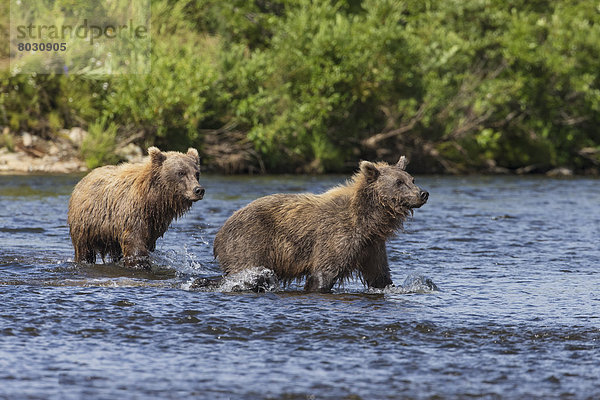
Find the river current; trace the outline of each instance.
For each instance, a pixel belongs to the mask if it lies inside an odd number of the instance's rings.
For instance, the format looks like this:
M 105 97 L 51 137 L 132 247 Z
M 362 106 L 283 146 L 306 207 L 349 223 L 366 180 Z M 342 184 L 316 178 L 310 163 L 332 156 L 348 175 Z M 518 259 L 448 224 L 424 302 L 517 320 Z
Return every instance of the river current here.
M 260 293 L 236 290 L 238 281 L 215 290 L 194 289 L 194 279 L 220 274 L 212 255 L 212 242 L 219 227 L 236 210 L 260 196 L 278 192 L 321 192 L 344 181 L 344 176 L 303 177 L 289 176 L 261 177 L 201 176 L 207 194 L 157 242 L 153 272 L 130 271 L 114 264 L 76 265 L 65 219 L 70 192 L 81 176 L 0 176 L 0 398 L 25 399 L 205 398 L 210 399 L 372 399 L 557 398 L 600 399 L 600 180 L 588 178 L 554 179 L 542 177 L 416 177 L 416 184 L 430 192 L 430 200 L 405 223 L 405 229 L 387 243 L 394 289 L 366 290 L 358 280 L 336 287 L 331 294 L 303 293 L 301 284 Z

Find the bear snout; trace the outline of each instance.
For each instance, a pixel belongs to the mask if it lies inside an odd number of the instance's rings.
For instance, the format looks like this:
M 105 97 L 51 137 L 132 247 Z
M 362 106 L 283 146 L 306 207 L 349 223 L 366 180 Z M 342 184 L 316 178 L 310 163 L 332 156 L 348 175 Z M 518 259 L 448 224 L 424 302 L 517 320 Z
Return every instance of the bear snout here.
M 198 200 L 202 199 L 205 193 L 205 189 L 204 188 L 200 186 L 196 186 L 193 190 L 193 194 L 197 197 Z
M 414 203 L 409 207 L 414 208 L 419 208 L 424 205 L 427 201 L 429 197 L 429 193 L 426 191 L 419 189 L 419 190 L 416 195 L 416 198 L 412 198 L 414 199 Z

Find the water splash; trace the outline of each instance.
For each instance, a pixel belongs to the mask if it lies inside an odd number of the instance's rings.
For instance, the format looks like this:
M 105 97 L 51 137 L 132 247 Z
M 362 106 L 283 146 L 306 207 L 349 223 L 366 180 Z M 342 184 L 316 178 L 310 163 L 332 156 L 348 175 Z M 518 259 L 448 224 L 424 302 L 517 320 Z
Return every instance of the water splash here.
M 439 291 L 439 289 L 432 279 L 423 275 L 417 274 L 410 274 L 405 280 L 401 286 L 408 292 L 415 293 L 429 293 Z
M 206 278 L 191 278 L 180 287 L 184 290 L 197 290 L 227 292 L 242 292 L 246 291 L 261 292 L 271 292 L 281 290 L 281 285 L 275 274 L 271 269 L 260 267 L 253 267 L 240 272 L 223 277 L 219 276 Z
M 215 272 L 213 269 L 199 261 L 197 256 L 194 252 L 190 251 L 186 244 L 182 248 L 172 249 L 165 251 L 157 250 L 152 256 L 153 265 L 175 269 L 179 275 L 184 275 L 188 274 L 193 275 L 211 274 Z
M 368 288 L 368 293 L 377 294 L 407 294 L 414 293 L 425 294 L 435 292 L 440 290 L 430 277 L 414 273 L 407 276 L 402 285 L 397 286 L 393 285 L 390 285 L 382 289 L 372 288 Z

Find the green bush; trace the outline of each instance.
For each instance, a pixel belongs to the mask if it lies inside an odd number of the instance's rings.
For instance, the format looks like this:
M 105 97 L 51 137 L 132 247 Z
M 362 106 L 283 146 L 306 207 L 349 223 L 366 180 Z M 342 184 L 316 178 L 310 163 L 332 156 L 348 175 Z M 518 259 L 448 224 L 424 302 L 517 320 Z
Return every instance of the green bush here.
M 395 107 L 415 92 L 413 79 L 418 74 L 416 66 L 408 62 L 412 56 L 401 21 L 403 8 L 396 2 L 366 2 L 365 7 L 368 11 L 357 14 L 343 12 L 342 3 L 300 1 L 295 8 L 289 8 L 274 30 L 269 49 L 258 49 L 248 54 L 243 47 L 234 48 L 225 61 L 227 82 L 239 83 L 228 87 L 235 94 L 232 102 L 236 117 L 248 130 L 248 137 L 263 155 L 271 169 L 294 169 L 304 165 L 318 171 L 339 169 L 345 160 L 351 158 L 353 148 L 365 132 L 382 127 L 385 121 L 381 106 L 390 103 Z
M 146 75 L 78 76 L 11 76 L 7 69 L 0 71 L 0 124 L 15 132 L 25 131 L 51 137 L 62 127 L 80 126 L 95 132 L 89 140 L 99 142 L 99 155 L 85 154 L 91 165 L 115 161 L 109 154 L 117 141 L 132 140 L 145 147 L 154 143 L 162 148 L 182 150 L 191 145 L 216 158 L 220 153 L 204 146 L 247 151 L 269 171 L 337 171 L 356 164 L 358 158 L 382 158 L 391 161 L 403 152 L 413 160 L 412 168 L 423 171 L 485 171 L 491 164 L 513 170 L 531 165 L 537 172 L 564 165 L 583 170 L 599 164 L 588 150 L 600 147 L 600 79 L 600 7 L 591 1 L 516 0 L 508 3 L 500 0 L 399 1 L 393 0 L 281 0 L 225 1 L 159 0 L 152 2 L 152 37 L 151 72 Z M 6 23 L 0 23 L 0 30 L 7 31 Z M 244 146 L 236 145 L 242 135 Z
M 118 126 L 113 122 L 108 124 L 102 121 L 90 124 L 88 134 L 83 141 L 80 149 L 82 157 L 85 161 L 87 168 L 92 169 L 107 164 L 115 164 L 121 160 L 115 153 L 117 146 L 117 132 Z
M 144 75 L 126 75 L 113 77 L 105 83 L 106 93 L 102 106 L 103 114 L 117 123 L 127 132 L 132 134 L 142 131 L 145 145 L 156 144 L 162 147 L 181 150 L 191 145 L 201 143 L 199 129 L 214 125 L 221 126 L 212 120 L 220 110 L 220 103 L 225 94 L 218 90 L 219 71 L 214 61 L 221 50 L 219 41 L 215 38 L 192 30 L 184 21 L 182 7 L 186 2 L 179 2 L 173 9 L 168 1 L 154 2 L 152 12 L 153 42 L 151 60 L 151 73 Z M 176 27 L 169 25 L 173 21 L 180 21 Z
M 7 151 L 13 152 L 14 150 L 14 139 L 12 135 L 8 132 L 5 131 L 0 134 L 0 148 L 4 148 L 4 147 L 9 150 Z

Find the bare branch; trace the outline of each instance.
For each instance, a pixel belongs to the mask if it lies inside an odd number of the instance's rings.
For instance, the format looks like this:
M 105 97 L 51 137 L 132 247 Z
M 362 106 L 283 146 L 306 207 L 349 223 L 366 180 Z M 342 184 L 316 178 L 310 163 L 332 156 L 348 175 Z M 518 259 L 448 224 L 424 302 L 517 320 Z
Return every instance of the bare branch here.
M 417 122 L 419 122 L 423 117 L 426 107 L 426 103 L 422 103 L 417 112 L 410 120 L 408 123 L 396 129 L 386 132 L 379 133 L 372 136 L 362 141 L 362 145 L 369 147 L 376 147 L 378 143 L 389 138 L 400 135 L 409 131 L 413 129 Z

